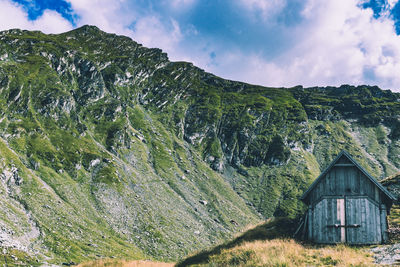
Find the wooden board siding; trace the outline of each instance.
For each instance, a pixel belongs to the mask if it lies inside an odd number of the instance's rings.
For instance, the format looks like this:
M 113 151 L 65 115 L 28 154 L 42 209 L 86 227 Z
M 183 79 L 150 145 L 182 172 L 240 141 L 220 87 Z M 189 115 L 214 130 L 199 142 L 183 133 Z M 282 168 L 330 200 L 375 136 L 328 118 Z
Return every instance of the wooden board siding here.
M 333 226 L 339 224 L 344 221 L 344 204 L 341 208 L 340 201 L 344 199 L 327 198 L 323 198 L 314 208 L 312 221 L 313 219 L 313 241 L 320 243 L 341 243 L 341 235 L 342 233 L 340 229 Z M 343 217 L 340 216 L 343 214 Z
M 321 199 L 314 207 L 312 214 L 312 220 L 313 224 L 312 231 L 312 240 L 318 243 L 339 243 L 360 244 L 377 244 L 382 242 L 380 210 L 376 204 L 367 198 L 363 197 L 356 197 L 336 198 L 331 197 Z
M 310 194 L 310 203 L 315 203 L 319 201 L 322 196 L 368 196 L 377 203 L 381 203 L 381 195 L 378 188 L 355 166 L 334 166 L 316 186 Z

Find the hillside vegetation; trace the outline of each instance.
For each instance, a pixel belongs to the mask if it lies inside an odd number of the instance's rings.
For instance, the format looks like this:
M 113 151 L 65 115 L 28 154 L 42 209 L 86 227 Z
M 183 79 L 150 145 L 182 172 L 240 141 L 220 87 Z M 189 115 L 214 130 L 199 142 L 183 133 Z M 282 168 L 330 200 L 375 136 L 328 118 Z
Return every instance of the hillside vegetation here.
M 127 37 L 106 33 L 93 26 L 85 26 L 66 33 L 54 35 L 16 29 L 0 32 L 0 209 L 0 246 L 5 257 L 0 257 L 0 263 L 23 264 L 70 264 L 109 257 L 173 261 L 227 239 L 245 227 L 273 216 L 297 217 L 305 208 L 298 198 L 326 165 L 344 148 L 378 179 L 400 172 L 400 95 L 371 86 L 349 86 L 317 88 L 270 88 L 221 79 L 186 62 L 171 62 L 162 50 L 146 48 Z

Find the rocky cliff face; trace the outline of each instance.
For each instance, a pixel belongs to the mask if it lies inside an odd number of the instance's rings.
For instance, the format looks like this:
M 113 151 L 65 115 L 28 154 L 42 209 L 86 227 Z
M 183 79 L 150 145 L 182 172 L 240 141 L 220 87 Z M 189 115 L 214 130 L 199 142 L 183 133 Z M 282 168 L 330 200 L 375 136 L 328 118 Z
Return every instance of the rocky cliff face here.
M 374 176 L 382 178 L 400 170 L 400 95 L 369 86 L 330 88 L 269 88 L 221 79 L 186 62 L 170 62 L 162 50 L 146 48 L 126 37 L 105 33 L 92 26 L 84 27 L 59 35 L 45 35 L 39 32 L 12 30 L 0 32 L 0 171 L 2 206 L 0 210 L 0 245 L 8 251 L 16 249 L 30 262 L 76 262 L 102 256 L 115 256 L 136 258 L 153 257 L 160 259 L 173 259 L 214 243 L 265 217 L 286 215 L 295 216 L 304 209 L 297 199 L 325 165 L 342 149 L 347 149 Z

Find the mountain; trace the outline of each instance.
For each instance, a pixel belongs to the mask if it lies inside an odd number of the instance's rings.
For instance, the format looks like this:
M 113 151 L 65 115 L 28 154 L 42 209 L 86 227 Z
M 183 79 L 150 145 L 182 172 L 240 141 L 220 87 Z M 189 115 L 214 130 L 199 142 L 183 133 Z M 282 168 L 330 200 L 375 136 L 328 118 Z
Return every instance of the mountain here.
M 18 262 L 64 264 L 111 256 L 138 259 L 174 260 L 227 238 L 245 227 L 272 216 L 294 217 L 303 212 L 304 207 L 298 199 L 311 182 L 341 149 L 347 149 L 374 177 L 381 178 L 400 172 L 400 95 L 377 87 L 344 85 L 340 87 L 308 88 L 270 88 L 222 79 L 185 62 L 171 62 L 162 50 L 146 48 L 127 37 L 106 33 L 93 26 L 84 26 L 69 32 L 55 35 L 15 29 L 0 32 L 0 197 L 0 244 L 7 260 Z

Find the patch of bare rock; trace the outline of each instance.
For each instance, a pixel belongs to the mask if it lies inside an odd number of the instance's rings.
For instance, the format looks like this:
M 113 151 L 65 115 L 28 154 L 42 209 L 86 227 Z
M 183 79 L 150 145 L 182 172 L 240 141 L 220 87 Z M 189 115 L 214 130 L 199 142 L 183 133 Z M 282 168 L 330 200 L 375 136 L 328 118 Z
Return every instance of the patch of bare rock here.
M 389 265 L 400 265 L 400 243 L 395 243 L 397 244 L 379 246 L 371 249 L 371 250 L 374 254 L 375 262 L 376 264 Z

